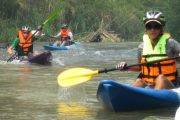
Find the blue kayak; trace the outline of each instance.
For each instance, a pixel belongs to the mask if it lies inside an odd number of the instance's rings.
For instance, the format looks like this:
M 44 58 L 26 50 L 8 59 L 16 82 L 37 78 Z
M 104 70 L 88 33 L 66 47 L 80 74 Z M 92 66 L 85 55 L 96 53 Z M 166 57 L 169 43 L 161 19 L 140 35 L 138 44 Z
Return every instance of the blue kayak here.
M 130 85 L 117 82 L 110 80 L 102 80 L 99 85 L 98 87 L 97 94 L 97 99 L 102 103 L 104 107 L 110 110 L 117 112 L 124 111 L 141 110 L 156 109 L 161 108 L 165 108 L 176 107 L 180 105 L 180 89 L 162 90 L 156 90 L 148 88 L 143 88 L 135 87 Z
M 74 41 L 71 45 L 65 46 L 58 46 L 46 45 L 42 46 L 44 47 L 44 49 L 53 51 L 54 50 L 68 50 L 76 45 L 76 43 Z

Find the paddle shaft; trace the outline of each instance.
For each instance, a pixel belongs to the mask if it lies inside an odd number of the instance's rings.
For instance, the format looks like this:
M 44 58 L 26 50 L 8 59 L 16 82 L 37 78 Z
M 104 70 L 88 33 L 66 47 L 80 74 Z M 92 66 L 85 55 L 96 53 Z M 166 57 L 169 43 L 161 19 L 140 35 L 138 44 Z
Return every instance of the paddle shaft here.
M 45 36 L 50 38 L 54 38 L 54 37 L 47 34 L 45 34 Z
M 177 59 L 180 58 L 180 56 L 174 56 L 176 57 L 167 58 L 153 61 L 141 63 L 133 64 L 126 67 L 127 69 L 132 67 L 145 65 L 155 63 L 164 61 Z M 99 73 L 106 73 L 112 71 L 119 70 L 115 68 L 110 68 L 112 69 L 107 69 L 99 70 L 98 74 Z

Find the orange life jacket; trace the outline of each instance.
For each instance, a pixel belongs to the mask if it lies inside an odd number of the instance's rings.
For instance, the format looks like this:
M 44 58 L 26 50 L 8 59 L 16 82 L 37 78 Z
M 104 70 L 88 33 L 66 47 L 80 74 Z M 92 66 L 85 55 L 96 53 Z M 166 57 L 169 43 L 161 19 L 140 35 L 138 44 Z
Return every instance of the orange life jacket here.
M 147 65 L 141 66 L 142 74 L 142 79 L 147 82 L 154 83 L 155 83 L 155 79 L 159 76 L 158 75 L 162 74 L 166 76 L 168 80 L 172 80 L 170 81 L 176 80 L 177 71 L 176 68 L 176 60 L 167 60 L 169 61 L 164 61 L 156 63 L 149 64 Z M 169 36 L 166 34 L 164 34 L 158 41 L 159 43 L 155 49 L 156 49 L 156 52 L 152 53 L 148 52 L 151 51 L 153 52 L 153 50 L 149 49 L 151 47 L 147 46 L 149 44 L 144 44 L 143 50 L 146 51 L 142 56 L 141 62 L 143 63 L 144 62 L 152 61 L 157 59 L 161 59 L 165 57 L 168 57 L 166 51 L 166 43 L 170 36 Z M 146 42 L 151 39 L 149 39 L 147 36 L 143 37 L 144 41 L 145 42 Z
M 28 39 L 24 39 L 24 37 L 22 31 L 19 31 L 18 34 L 19 40 L 20 38 L 19 45 L 19 46 L 23 48 L 23 52 L 26 54 L 27 54 L 29 49 L 27 49 L 33 45 L 32 37 L 32 33 L 30 32 L 27 38 Z
M 176 72 L 177 74 L 176 67 L 176 61 L 174 60 L 167 60 L 169 61 L 165 61 L 157 63 L 151 64 L 144 66 L 141 67 L 142 71 L 142 79 L 147 82 L 154 83 L 155 83 L 155 79 L 156 79 L 158 75 L 162 74 L 166 76 L 168 80 L 176 80 Z M 142 63 L 147 61 L 144 59 L 141 60 Z
M 65 30 L 67 31 L 60 30 L 61 38 L 62 41 L 68 39 L 70 39 L 69 35 L 68 35 L 70 31 L 71 33 L 71 30 L 69 29 Z

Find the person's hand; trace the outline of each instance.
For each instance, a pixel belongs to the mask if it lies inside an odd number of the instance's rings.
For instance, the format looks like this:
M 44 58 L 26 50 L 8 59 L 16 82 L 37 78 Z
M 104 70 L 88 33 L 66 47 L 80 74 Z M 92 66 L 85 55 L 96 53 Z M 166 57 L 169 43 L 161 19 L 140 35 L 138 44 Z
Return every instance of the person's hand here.
M 179 61 L 180 61 L 180 58 L 176 59 Z M 180 57 L 180 53 L 177 55 Z
M 13 55 L 14 53 L 13 47 L 11 46 L 7 48 L 7 52 L 9 55 Z
M 42 24 L 41 26 L 40 24 L 37 28 L 38 31 L 41 31 L 43 28 Z
M 73 39 L 68 40 L 71 42 L 73 42 Z
M 119 71 L 123 71 L 127 70 L 127 63 L 125 62 L 120 62 L 120 63 L 116 65 L 116 69 L 121 70 Z

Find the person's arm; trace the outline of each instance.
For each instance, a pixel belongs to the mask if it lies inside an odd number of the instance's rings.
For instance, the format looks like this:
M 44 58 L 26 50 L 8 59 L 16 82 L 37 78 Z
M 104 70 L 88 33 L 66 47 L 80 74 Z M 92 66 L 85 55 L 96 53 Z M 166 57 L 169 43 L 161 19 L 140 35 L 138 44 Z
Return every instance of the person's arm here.
M 170 47 L 170 51 L 168 51 L 168 55 L 169 57 L 180 56 L 180 45 L 177 41 L 173 39 L 169 39 L 168 42 L 168 43 Z M 180 63 L 180 59 L 177 59 L 177 62 Z
M 142 53 L 143 47 L 143 43 L 142 43 L 138 46 L 137 55 L 137 63 L 141 63 Z M 141 67 L 140 66 L 136 66 L 131 68 L 128 70 L 133 71 L 137 71 L 137 72 L 141 70 Z
M 138 72 L 139 70 L 140 72 L 141 68 L 140 66 L 135 66 L 127 69 L 128 64 L 125 62 L 120 62 L 120 63 L 116 65 L 116 69 L 119 69 L 121 71 L 125 70 Z M 139 45 L 138 49 L 137 53 L 138 52 L 137 54 L 138 58 L 138 63 L 142 62 L 141 61 L 142 47 L 143 49 L 143 43 Z
M 33 37 L 37 38 L 41 36 L 42 32 L 43 31 L 32 30 L 31 32 L 33 36 Z
M 70 41 L 73 41 L 74 40 L 72 32 L 69 32 L 68 36 L 70 37 Z
M 32 40 L 33 42 L 38 39 L 38 37 L 42 36 L 42 31 L 43 27 L 40 25 L 39 25 L 36 30 L 32 30 L 31 32 L 33 36 L 32 35 Z
M 16 50 L 18 46 L 20 39 L 19 38 L 15 38 L 15 39 L 12 44 L 13 49 Z
M 51 37 L 56 38 L 58 38 L 62 35 L 59 33 L 56 35 Z
M 7 53 L 10 55 L 12 55 L 14 52 L 15 49 L 17 52 L 17 47 L 19 43 L 19 38 L 15 38 L 13 41 L 12 45 L 7 48 Z
M 40 36 L 41 36 L 43 27 L 42 25 L 39 25 L 36 30 L 36 33 L 34 35 L 36 38 Z
M 174 49 L 175 54 L 176 53 L 180 53 L 180 44 L 176 41 L 172 39 L 171 39 Z
M 170 57 L 179 56 L 180 56 L 180 45 L 177 41 L 173 39 L 169 39 L 168 43 L 169 41 L 168 45 L 169 43 L 171 50 L 169 54 L 170 54 Z M 180 61 L 180 59 L 177 60 Z

